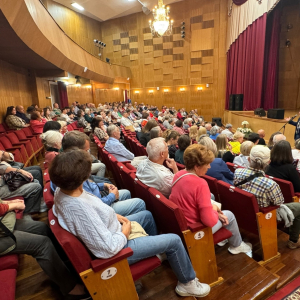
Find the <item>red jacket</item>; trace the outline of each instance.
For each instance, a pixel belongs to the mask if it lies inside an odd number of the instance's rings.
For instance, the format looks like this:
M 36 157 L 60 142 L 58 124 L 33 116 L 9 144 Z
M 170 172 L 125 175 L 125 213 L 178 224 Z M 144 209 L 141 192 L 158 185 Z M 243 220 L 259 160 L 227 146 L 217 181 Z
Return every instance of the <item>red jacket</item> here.
M 47 120 L 43 118 L 41 121 L 37 120 L 30 120 L 30 124 L 35 134 L 36 133 L 41 133 L 39 134 L 43 133 L 43 128 L 45 124 L 47 121 Z

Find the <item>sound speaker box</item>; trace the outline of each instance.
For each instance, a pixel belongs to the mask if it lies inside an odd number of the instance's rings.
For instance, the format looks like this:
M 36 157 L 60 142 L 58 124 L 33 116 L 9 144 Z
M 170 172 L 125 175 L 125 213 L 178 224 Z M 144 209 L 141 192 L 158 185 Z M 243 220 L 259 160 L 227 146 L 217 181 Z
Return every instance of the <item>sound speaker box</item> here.
M 284 109 L 269 109 L 267 113 L 267 118 L 276 119 L 284 119 Z
M 243 111 L 243 94 L 236 94 L 235 97 L 235 111 Z
M 262 108 L 258 108 L 254 110 L 254 114 L 257 115 L 262 116 L 260 117 L 265 116 L 266 116 L 266 113 L 264 109 Z
M 231 94 L 230 96 L 229 103 L 229 110 L 235 110 L 235 94 Z
M 214 122 L 218 125 L 217 126 L 221 127 L 222 125 L 222 119 L 218 117 L 216 118 L 212 118 L 212 122 Z

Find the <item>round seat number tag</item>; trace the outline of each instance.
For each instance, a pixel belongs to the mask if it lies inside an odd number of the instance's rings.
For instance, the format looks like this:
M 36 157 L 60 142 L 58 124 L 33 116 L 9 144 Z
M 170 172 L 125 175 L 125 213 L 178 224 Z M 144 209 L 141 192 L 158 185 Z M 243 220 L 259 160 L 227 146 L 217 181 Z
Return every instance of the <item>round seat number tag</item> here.
M 265 217 L 267 220 L 272 218 L 272 213 L 267 213 Z
M 202 231 L 200 231 L 198 232 L 194 235 L 194 237 L 197 241 L 198 240 L 202 239 L 204 237 L 205 233 Z
M 102 280 L 107 280 L 112 278 L 117 273 L 117 269 L 114 267 L 110 267 L 112 268 L 109 268 L 102 272 L 101 276 Z

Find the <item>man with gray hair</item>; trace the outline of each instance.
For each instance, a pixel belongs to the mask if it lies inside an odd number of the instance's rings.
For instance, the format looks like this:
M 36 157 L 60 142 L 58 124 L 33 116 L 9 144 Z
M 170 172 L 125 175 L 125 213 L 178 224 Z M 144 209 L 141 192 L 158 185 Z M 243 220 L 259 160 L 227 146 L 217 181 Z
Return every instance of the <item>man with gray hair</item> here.
M 171 192 L 172 185 L 174 174 L 178 173 L 178 169 L 175 160 L 169 158 L 168 147 L 164 139 L 160 137 L 152 139 L 148 142 L 146 150 L 148 154 L 148 158 L 142 161 L 138 166 L 136 174 L 137 178 L 143 183 L 148 186 L 156 189 L 168 198 Z M 168 167 L 173 170 L 173 174 L 168 168 L 166 168 L 163 164 L 165 160 Z
M 229 138 L 227 139 L 233 140 L 233 137 L 232 126 L 233 128 L 232 124 L 227 123 L 225 127 L 226 129 L 222 131 L 222 134 L 224 134 Z
M 273 141 L 274 145 L 280 141 L 282 140 L 286 140 L 286 136 L 285 136 L 282 134 L 278 134 L 273 137 Z
M 114 156 L 119 162 L 131 160 L 135 159 L 134 158 L 134 154 L 129 151 L 119 140 L 120 140 L 120 132 L 119 128 L 115 125 L 109 125 L 107 129 L 107 133 L 109 137 L 110 138 L 106 141 L 104 149 Z

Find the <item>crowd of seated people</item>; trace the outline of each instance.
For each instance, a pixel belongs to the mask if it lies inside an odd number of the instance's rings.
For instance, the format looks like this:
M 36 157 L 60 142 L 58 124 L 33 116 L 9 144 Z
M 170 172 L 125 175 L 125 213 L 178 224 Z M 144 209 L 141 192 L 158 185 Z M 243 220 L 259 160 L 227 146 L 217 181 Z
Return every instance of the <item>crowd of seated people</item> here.
M 243 133 L 234 130 L 231 124 L 221 127 L 212 122 L 207 122 L 194 110 L 188 113 L 184 108 L 177 110 L 173 107 L 163 106 L 161 110 L 154 106 L 146 104 L 106 103 L 97 107 L 93 104 L 88 103 L 81 105 L 75 101 L 72 106 L 60 108 L 57 103 L 41 110 L 34 103 L 25 111 L 24 106 L 8 107 L 5 122 L 10 129 L 18 130 L 31 126 L 34 133 L 39 134 L 45 149 L 44 168 L 49 170 L 54 201 L 53 212 L 58 219 L 60 226 L 80 239 L 95 257 L 104 259 L 112 257 L 124 248 L 131 248 L 134 254 L 127 259 L 130 265 L 149 257 L 156 255 L 163 260 L 161 254 L 165 253 L 167 259 L 178 280 L 175 291 L 182 296 L 203 297 L 210 292 L 210 286 L 199 282 L 180 238 L 173 234 L 158 234 L 152 214 L 147 210 L 143 199 L 131 197 L 130 191 L 126 189 L 118 189 L 107 176 L 106 165 L 90 154 L 90 141 L 96 138 L 104 144 L 104 149 L 120 162 L 134 161 L 135 156 L 129 149 L 122 136 L 121 128 L 130 132 L 146 150 L 148 156 L 141 159 L 136 169 L 136 177 L 145 185 L 156 189 L 181 209 L 189 225 L 198 221 L 211 228 L 214 234 L 224 226 L 233 236 L 219 244 L 229 244 L 228 251 L 233 254 L 250 253 L 252 248 L 251 244 L 243 242 L 236 219 L 232 212 L 220 209 L 213 201 L 214 197 L 211 193 L 207 181 L 200 177 L 206 175 L 239 187 L 255 195 L 259 206 L 266 207 L 272 204 L 281 205 L 285 202 L 278 184 L 264 174 L 292 182 L 295 193 L 300 191 L 300 179 L 297 165 L 299 158 L 300 141 L 296 141 L 294 150 L 281 132 L 274 133 L 266 145 L 264 129 L 245 137 Z M 26 254 L 34 256 L 44 271 L 60 288 L 66 299 L 91 299 L 82 286 L 64 264 L 57 242 L 48 227 L 44 224 L 32 220 L 31 214 L 46 211 L 43 196 L 43 177 L 41 168 L 37 166 L 19 167 L 14 166 L 12 153 L 2 151 L 0 155 L 0 175 L 17 170 L 29 179 L 28 183 L 13 191 L 3 182 L 0 189 L 0 217 L 13 210 L 24 210 L 23 219 L 16 222 L 14 233 L 17 239 L 17 245 L 10 253 Z M 294 218 L 293 224 L 289 226 L 289 240 L 287 246 L 291 249 L 300 248 L 300 203 L 287 203 L 285 205 Z M 131 238 L 131 226 L 134 221 L 139 223 L 143 230 L 142 236 Z M 73 130 L 68 132 L 67 127 L 74 121 L 86 131 L 91 127 L 91 140 L 85 131 Z M 227 162 L 240 166 L 234 173 L 228 168 Z M 259 173 L 253 180 L 239 185 L 246 177 Z M 5 200 L 12 197 L 21 197 L 25 200 Z M 179 171 L 177 163 L 185 166 L 185 170 Z

